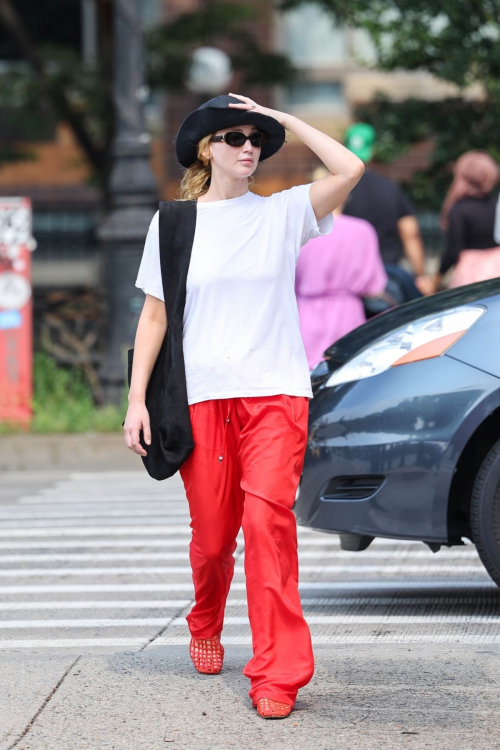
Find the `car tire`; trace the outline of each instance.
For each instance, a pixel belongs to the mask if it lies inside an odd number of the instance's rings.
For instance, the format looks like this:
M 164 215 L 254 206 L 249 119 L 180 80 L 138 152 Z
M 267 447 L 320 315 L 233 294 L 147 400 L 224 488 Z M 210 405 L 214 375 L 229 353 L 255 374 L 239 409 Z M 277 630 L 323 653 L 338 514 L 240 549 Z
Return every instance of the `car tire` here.
M 488 573 L 496 584 L 500 587 L 500 439 L 488 453 L 482 463 L 475 480 L 472 491 L 470 515 L 470 522 L 473 540 L 475 544 L 480 558 Z

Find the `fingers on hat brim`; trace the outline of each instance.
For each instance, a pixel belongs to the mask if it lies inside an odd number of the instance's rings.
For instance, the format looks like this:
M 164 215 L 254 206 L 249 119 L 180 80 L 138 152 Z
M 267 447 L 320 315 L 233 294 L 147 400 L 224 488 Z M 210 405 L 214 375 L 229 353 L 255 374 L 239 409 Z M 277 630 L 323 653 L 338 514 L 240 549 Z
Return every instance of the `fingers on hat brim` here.
M 187 168 L 196 160 L 199 141 L 205 136 L 223 129 L 237 125 L 252 124 L 269 134 L 269 141 L 262 148 L 259 162 L 267 159 L 279 150 L 285 142 L 285 130 L 281 124 L 273 118 L 257 113 L 226 108 L 207 108 L 196 110 L 189 115 L 180 126 L 175 143 L 177 160 L 182 166 Z

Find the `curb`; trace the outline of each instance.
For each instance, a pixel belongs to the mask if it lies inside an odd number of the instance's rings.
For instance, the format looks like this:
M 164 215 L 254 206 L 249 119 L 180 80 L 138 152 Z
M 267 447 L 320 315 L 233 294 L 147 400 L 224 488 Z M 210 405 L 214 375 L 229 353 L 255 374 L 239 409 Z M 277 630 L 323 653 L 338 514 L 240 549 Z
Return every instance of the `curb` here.
M 66 434 L 17 434 L 0 436 L 0 471 L 22 471 L 59 469 L 77 471 L 143 470 L 141 458 L 126 447 L 121 433 L 90 433 L 76 434 L 68 433 Z

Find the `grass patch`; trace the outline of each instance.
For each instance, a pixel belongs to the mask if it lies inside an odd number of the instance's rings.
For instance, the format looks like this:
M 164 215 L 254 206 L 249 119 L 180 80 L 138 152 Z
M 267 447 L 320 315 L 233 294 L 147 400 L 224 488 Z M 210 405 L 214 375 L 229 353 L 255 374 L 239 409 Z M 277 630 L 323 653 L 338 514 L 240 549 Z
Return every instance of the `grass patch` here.
M 29 432 L 37 433 L 120 432 L 127 408 L 126 388 L 120 406 L 108 405 L 101 407 L 95 405 L 91 388 L 83 372 L 77 368 L 68 369 L 57 365 L 53 358 L 45 352 L 36 352 L 34 359 L 34 394 L 33 403 L 34 415 Z M 21 427 L 0 422 L 0 434 L 10 434 L 24 431 Z

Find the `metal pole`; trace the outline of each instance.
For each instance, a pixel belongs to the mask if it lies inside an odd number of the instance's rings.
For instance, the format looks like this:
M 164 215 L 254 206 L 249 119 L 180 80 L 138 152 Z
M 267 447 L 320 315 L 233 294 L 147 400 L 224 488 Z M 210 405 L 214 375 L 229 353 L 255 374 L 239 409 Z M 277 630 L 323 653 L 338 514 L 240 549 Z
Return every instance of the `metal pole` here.
M 137 322 L 144 298 L 142 293 L 134 286 L 145 238 L 152 217 L 157 207 L 157 185 L 150 166 L 150 137 L 144 130 L 143 103 L 144 98 L 142 29 L 140 21 L 140 0 L 114 0 L 114 102 L 116 118 L 116 128 L 113 146 L 113 164 L 110 177 L 110 199 L 111 209 L 99 227 L 98 236 L 105 251 L 106 263 L 106 287 L 109 303 L 109 320 L 107 350 L 100 374 L 107 402 L 118 402 L 124 385 L 126 352 L 133 344 Z
M 95 62 L 97 55 L 97 17 L 96 0 L 81 0 L 81 18 L 82 40 L 82 55 L 85 62 Z

